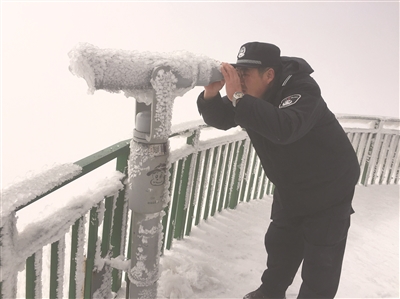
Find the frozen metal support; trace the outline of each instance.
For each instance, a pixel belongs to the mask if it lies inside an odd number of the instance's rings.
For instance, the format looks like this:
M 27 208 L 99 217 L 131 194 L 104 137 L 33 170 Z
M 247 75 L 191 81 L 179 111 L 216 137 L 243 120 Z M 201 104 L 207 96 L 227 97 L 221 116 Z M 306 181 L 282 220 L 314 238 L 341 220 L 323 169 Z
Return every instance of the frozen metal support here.
M 127 274 L 130 280 L 129 289 L 129 298 L 157 298 L 157 282 L 159 275 L 159 260 L 161 251 L 162 229 L 161 221 L 163 212 L 168 200 L 168 181 L 167 176 L 170 165 L 168 161 L 169 153 L 168 139 L 171 132 L 172 107 L 173 101 L 177 95 L 181 95 L 195 86 L 203 86 L 222 79 L 222 75 L 217 68 L 212 69 L 210 78 L 206 79 L 198 77 L 196 82 L 184 78 L 167 66 L 159 66 L 153 70 L 151 80 L 152 90 L 146 90 L 139 94 L 152 98 L 151 104 L 146 104 L 140 98 L 136 98 L 136 111 L 134 135 L 131 144 L 131 152 L 129 170 L 129 179 L 128 190 L 129 206 L 132 211 L 131 232 L 132 236 L 131 251 L 131 267 Z
M 153 70 L 151 81 L 153 88 L 153 101 L 149 106 L 136 101 L 136 125 L 131 145 L 131 155 L 130 159 L 128 192 L 130 209 L 132 210 L 132 217 L 131 231 L 132 235 L 131 252 L 131 267 L 127 274 L 130 280 L 129 291 L 129 298 L 157 298 L 157 282 L 159 275 L 159 261 L 161 250 L 162 228 L 161 222 L 163 210 L 167 203 L 168 195 L 167 181 L 169 148 L 168 139 L 170 132 L 172 109 L 172 104 L 174 99 L 177 80 L 168 67 L 159 67 Z
M 128 273 L 130 282 L 129 293 L 129 298 L 144 298 L 148 299 L 153 298 L 157 298 L 157 281 L 159 277 L 160 240 L 162 231 L 161 218 L 161 212 L 150 215 L 143 214 L 132 211 L 132 222 L 131 267 Z

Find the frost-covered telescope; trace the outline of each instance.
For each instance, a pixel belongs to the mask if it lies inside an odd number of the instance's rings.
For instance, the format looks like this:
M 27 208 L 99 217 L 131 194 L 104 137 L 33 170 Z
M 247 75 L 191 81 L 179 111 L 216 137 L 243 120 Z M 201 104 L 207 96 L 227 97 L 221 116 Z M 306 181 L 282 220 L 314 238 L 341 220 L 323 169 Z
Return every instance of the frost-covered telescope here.
M 179 51 L 171 53 L 159 53 L 106 49 L 100 49 L 88 43 L 81 43 L 70 51 L 70 71 L 77 76 L 85 79 L 89 88 L 88 92 L 93 94 L 95 90 L 101 89 L 111 92 L 124 92 L 125 96 L 136 98 L 135 120 L 136 124 L 130 148 L 131 152 L 128 167 L 128 183 L 127 194 L 132 215 L 131 268 L 128 272 L 130 283 L 129 293 L 131 298 L 157 298 L 157 281 L 159 277 L 159 262 L 162 233 L 161 221 L 163 210 L 167 205 L 169 200 L 168 188 L 169 150 L 168 138 L 171 133 L 171 125 L 173 101 L 177 96 L 181 96 L 196 86 L 204 86 L 216 81 L 223 79 L 220 69 L 220 63 L 205 56 L 193 54 L 185 51 Z
M 185 51 L 177 51 L 169 53 L 142 52 L 131 50 L 101 49 L 88 43 L 80 43 L 68 53 L 70 60 L 70 71 L 77 76 L 85 79 L 88 85 L 90 93 L 102 89 L 111 92 L 119 92 L 123 91 L 127 97 L 137 95 L 138 90 L 152 89 L 150 81 L 153 72 L 157 67 L 164 66 L 170 67 L 173 74 L 178 78 L 177 89 L 183 94 L 190 89 L 196 86 L 203 86 L 207 85 L 211 82 L 217 81 L 222 79 L 222 75 L 219 70 L 220 66 L 220 62 L 202 55 L 195 54 Z
M 136 101 L 136 115 L 144 111 L 151 111 L 151 132 L 147 138 L 147 142 L 156 142 L 163 134 L 163 140 L 170 131 L 173 101 L 175 97 L 183 95 L 196 86 L 205 86 L 212 82 L 218 81 L 223 79 L 220 69 L 220 62 L 205 56 L 184 51 L 177 51 L 169 53 L 145 52 L 130 50 L 102 49 L 88 43 L 80 43 L 69 52 L 70 62 L 69 69 L 73 74 L 86 80 L 88 87 L 88 93 L 92 94 L 97 90 L 104 90 L 114 93 L 123 92 L 126 97 L 134 97 Z M 169 93 L 162 103 L 158 92 Z M 169 75 L 168 83 L 159 81 Z M 136 128 L 142 127 L 136 116 L 137 123 Z M 135 138 L 144 138 L 139 134 L 135 134 Z

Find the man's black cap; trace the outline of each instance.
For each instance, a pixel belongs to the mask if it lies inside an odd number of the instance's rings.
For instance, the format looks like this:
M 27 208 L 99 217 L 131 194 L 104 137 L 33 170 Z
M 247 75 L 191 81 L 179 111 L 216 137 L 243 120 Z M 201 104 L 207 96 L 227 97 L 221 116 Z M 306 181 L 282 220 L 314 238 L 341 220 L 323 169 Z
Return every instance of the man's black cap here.
M 267 43 L 257 42 L 250 42 L 241 46 L 241 47 L 237 56 L 237 60 L 236 64 L 231 64 L 232 66 L 237 67 L 254 68 L 265 67 L 269 67 L 276 66 L 281 64 L 280 53 L 280 49 L 275 45 Z

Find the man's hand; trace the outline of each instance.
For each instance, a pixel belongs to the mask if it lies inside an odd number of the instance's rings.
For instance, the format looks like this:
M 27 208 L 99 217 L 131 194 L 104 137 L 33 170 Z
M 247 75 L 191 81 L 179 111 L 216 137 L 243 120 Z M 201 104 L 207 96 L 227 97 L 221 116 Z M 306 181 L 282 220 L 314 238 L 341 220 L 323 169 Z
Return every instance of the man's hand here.
M 242 92 L 242 86 L 240 78 L 235 68 L 231 65 L 227 63 L 222 63 L 221 71 L 224 77 L 226 84 L 226 93 L 228 98 L 232 101 L 233 94 L 236 92 Z
M 205 90 L 204 95 L 204 99 L 207 100 L 214 98 L 223 87 L 225 84 L 225 80 L 220 80 L 222 81 L 218 81 L 210 83 L 209 85 L 204 87 Z

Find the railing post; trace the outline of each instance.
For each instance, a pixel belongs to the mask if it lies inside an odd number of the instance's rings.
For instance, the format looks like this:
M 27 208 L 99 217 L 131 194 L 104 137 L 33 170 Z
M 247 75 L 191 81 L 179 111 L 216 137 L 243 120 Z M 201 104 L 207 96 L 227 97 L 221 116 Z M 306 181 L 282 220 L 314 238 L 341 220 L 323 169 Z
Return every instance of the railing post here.
M 196 189 L 198 181 L 198 177 L 200 160 L 200 155 L 198 151 L 198 146 L 200 135 L 200 129 L 198 129 L 193 132 L 193 134 L 187 138 L 187 144 L 193 146 L 196 150 L 191 159 L 192 163 L 191 168 L 189 174 L 189 179 L 191 183 L 190 188 L 190 192 L 186 195 L 190 197 L 187 208 L 189 209 L 188 214 L 188 218 L 186 228 L 185 235 L 189 235 L 191 230 L 194 217 L 195 201 Z
M 65 268 L 64 265 L 64 261 L 63 257 L 65 253 L 65 237 L 51 244 L 51 252 L 50 275 L 50 285 L 49 298 L 60 299 L 63 297 L 63 276 Z
M 72 227 L 71 242 L 70 272 L 69 283 L 69 298 L 81 298 L 83 295 L 83 284 L 81 281 L 77 281 L 77 277 L 81 277 L 79 273 L 83 273 L 83 265 L 82 261 L 80 257 L 83 256 L 83 249 L 84 245 L 83 243 L 85 231 L 84 229 L 85 223 L 85 217 L 83 216 L 76 221 Z
M 377 129 L 377 133 L 376 133 L 374 141 L 371 144 L 372 150 L 366 174 L 365 182 L 365 186 L 375 184 L 375 175 L 378 165 L 377 166 L 378 161 L 378 157 L 381 149 L 382 142 L 381 138 L 382 136 L 381 132 L 383 127 L 384 121 L 385 120 L 380 119 L 378 124 L 375 125 L 375 129 Z
M 42 250 L 35 253 L 26 260 L 26 291 L 25 296 L 27 299 L 42 298 L 42 283 L 41 279 L 42 259 Z
M 233 177 L 232 188 L 230 194 L 230 200 L 229 207 L 234 210 L 237 206 L 239 198 L 240 176 L 242 167 L 245 162 L 243 162 L 243 155 L 245 147 L 245 144 L 246 140 L 241 140 L 243 141 L 238 142 L 238 146 L 237 150 L 238 152 L 235 151 L 234 163 L 233 172 L 234 170 Z
M 14 247 L 14 234 L 16 231 L 16 216 L 14 211 L 9 215 L 1 215 L 0 232 L 0 245 L 2 249 L 0 252 L 0 265 L 1 269 L 0 280 L 0 299 L 17 298 L 17 281 L 18 269 L 15 268 L 13 264 L 15 250 Z
M 111 235 L 109 235 L 111 248 L 109 248 L 108 242 L 104 245 L 102 250 L 104 250 L 102 254 L 108 255 L 108 250 L 112 251 L 111 252 L 111 257 L 116 258 L 124 253 L 124 241 L 127 233 L 125 229 L 124 229 L 127 217 L 128 211 L 127 204 L 125 200 L 126 188 L 122 189 L 115 198 L 113 198 L 111 202 L 106 204 L 115 206 L 112 213 L 110 213 L 114 215 L 105 215 L 105 220 L 107 220 L 107 225 L 105 226 L 111 225 Z M 122 278 L 122 271 L 118 269 L 112 269 L 112 291 L 117 292 L 121 288 Z M 124 154 L 117 158 L 116 169 L 117 170 L 125 174 L 129 171 L 127 169 L 129 156 L 128 154 Z M 109 221 L 108 217 L 111 217 L 112 223 L 109 224 L 108 220 Z

